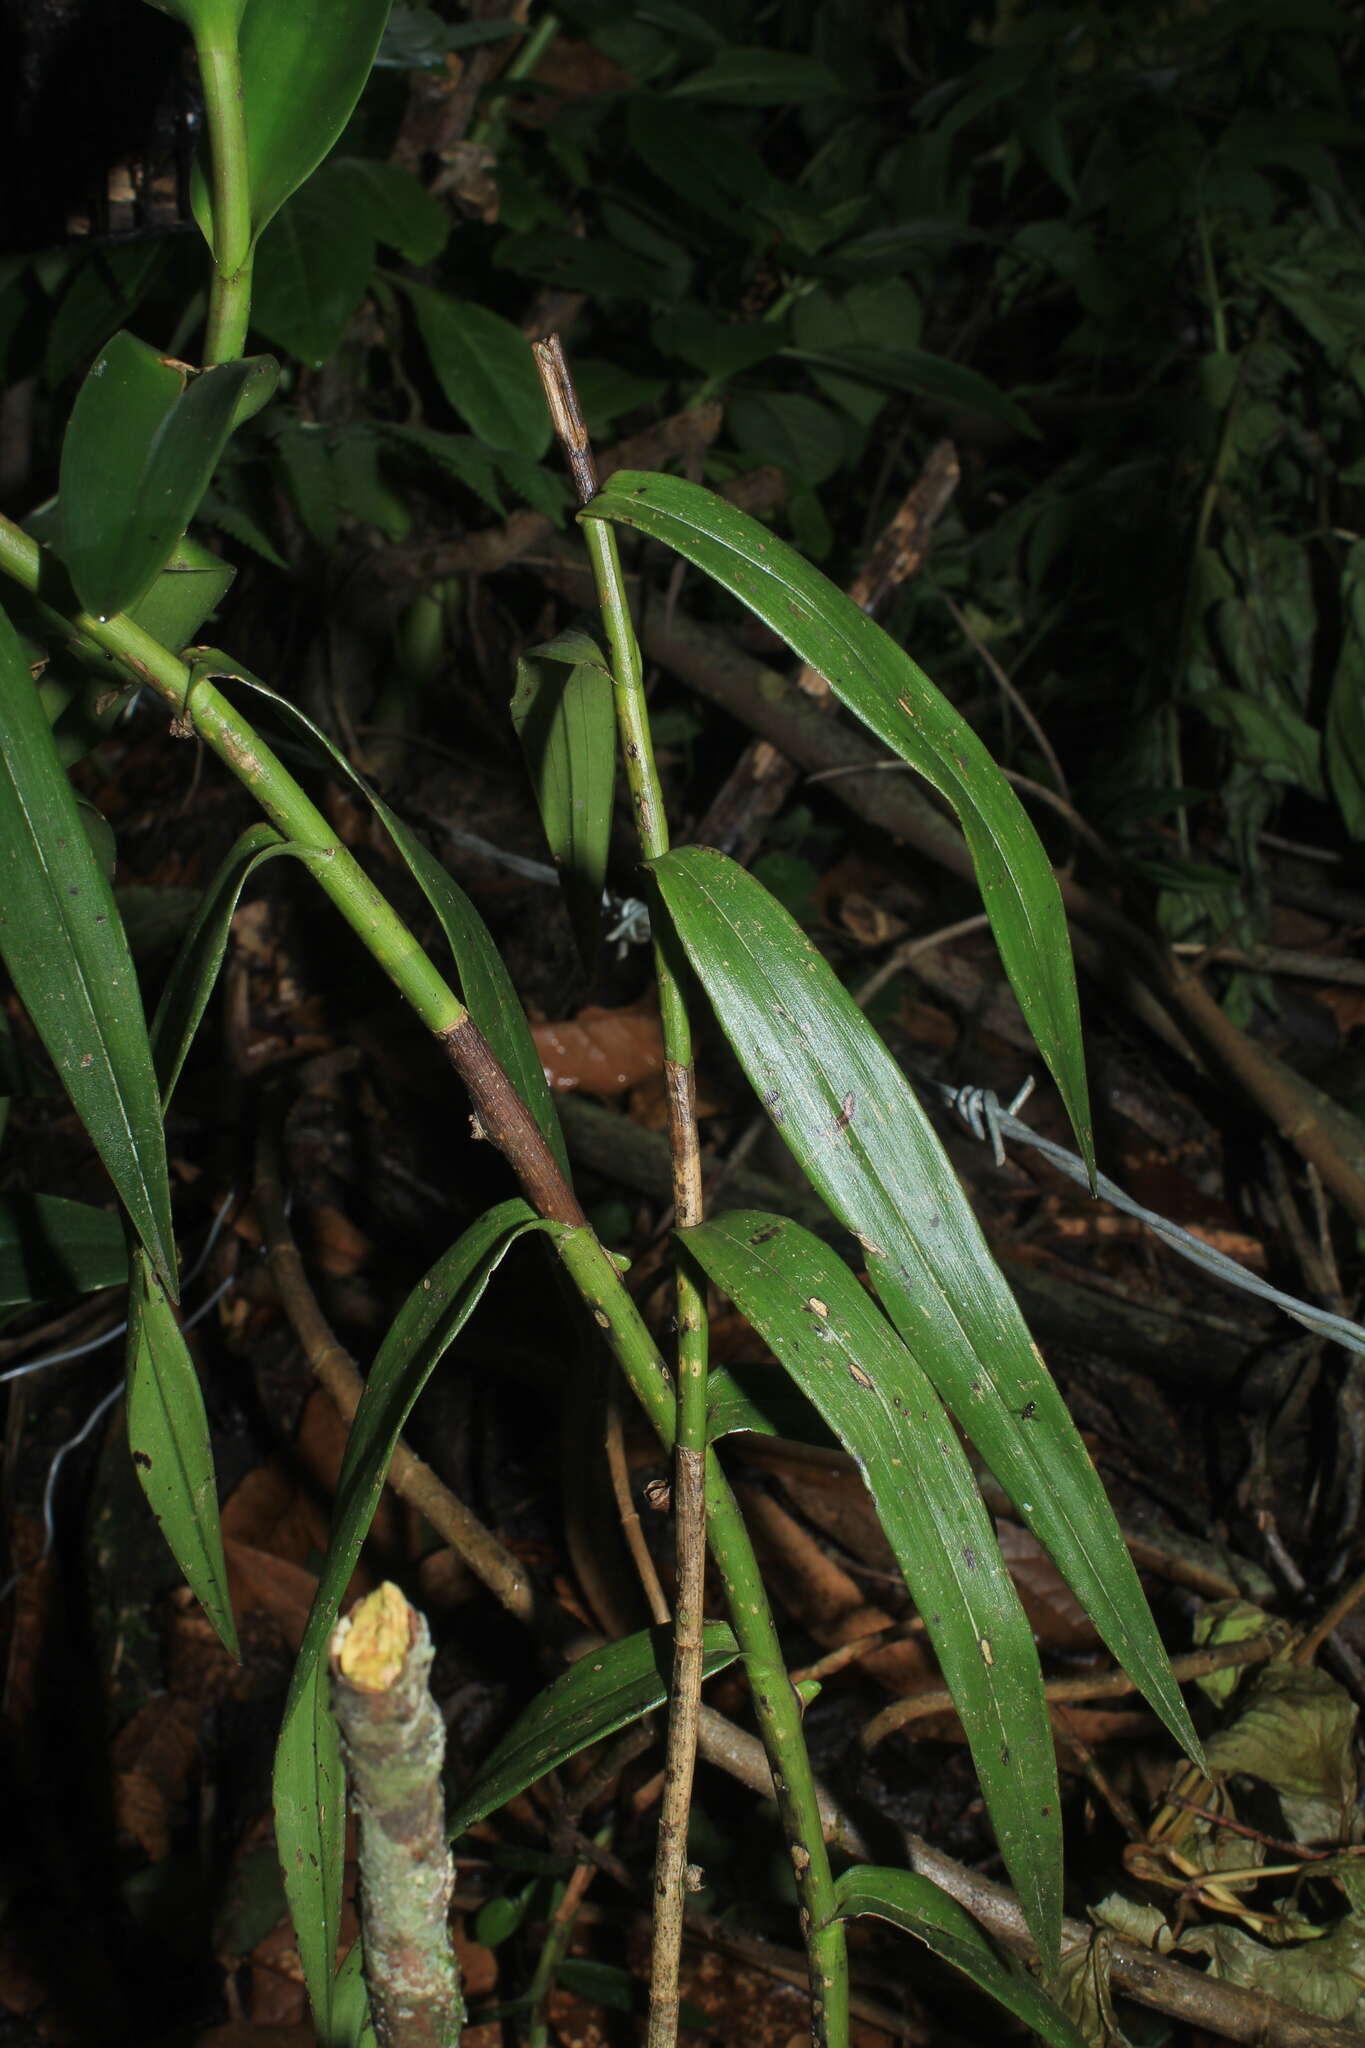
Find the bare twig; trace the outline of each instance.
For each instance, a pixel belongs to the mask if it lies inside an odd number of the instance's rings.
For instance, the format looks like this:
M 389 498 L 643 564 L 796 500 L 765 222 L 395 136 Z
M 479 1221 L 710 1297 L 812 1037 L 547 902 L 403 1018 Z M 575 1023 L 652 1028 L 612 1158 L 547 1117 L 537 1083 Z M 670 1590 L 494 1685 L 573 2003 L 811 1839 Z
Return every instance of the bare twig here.
M 1196 1651 L 1170 1661 L 1172 1673 L 1179 1683 L 1220 1669 L 1249 1665 L 1266 1660 L 1285 1647 L 1287 1631 L 1278 1626 L 1255 1638 Z M 860 1737 L 864 1751 L 869 1751 L 908 1722 L 939 1713 L 956 1711 L 950 1691 L 936 1688 L 895 1701 L 865 1724 Z M 1049 1703 L 1121 1696 L 1138 1690 L 1137 1682 L 1124 1670 L 1116 1668 L 1109 1671 L 1048 1680 L 1043 1690 Z
M 389 1467 L 388 1480 L 398 1494 L 416 1508 L 508 1612 L 549 1641 L 564 1647 L 583 1638 L 581 1623 L 538 1592 L 520 1564 L 422 1459 L 400 1440 Z M 257 1140 L 254 1197 L 268 1252 L 269 1265 L 283 1309 L 312 1369 L 348 1425 L 353 1421 L 365 1386 L 359 1370 L 328 1324 L 311 1286 L 286 1216 L 278 1139 L 266 1115 Z
M 433 1650 L 426 1622 L 388 1582 L 362 1600 L 331 1636 L 332 1701 L 344 1740 L 349 1784 L 358 1824 L 364 1966 L 377 2037 L 388 2048 L 445 2048 L 459 2039 L 465 2016 L 460 1977 L 448 1923 L 455 1871 L 446 1835 L 442 1777 L 446 1727 L 429 1687 Z

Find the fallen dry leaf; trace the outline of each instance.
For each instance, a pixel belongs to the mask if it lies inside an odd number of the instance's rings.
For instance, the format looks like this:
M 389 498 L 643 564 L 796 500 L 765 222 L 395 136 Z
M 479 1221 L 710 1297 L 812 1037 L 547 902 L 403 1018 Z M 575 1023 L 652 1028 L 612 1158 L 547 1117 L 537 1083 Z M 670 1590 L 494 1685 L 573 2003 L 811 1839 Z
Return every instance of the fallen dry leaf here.
M 656 1008 L 649 1006 L 613 1010 L 589 1005 L 572 1020 L 533 1024 L 532 1035 L 550 1086 L 557 1090 L 581 1089 L 585 1093 L 605 1097 L 617 1095 L 662 1071 L 663 1055 L 661 1028 Z

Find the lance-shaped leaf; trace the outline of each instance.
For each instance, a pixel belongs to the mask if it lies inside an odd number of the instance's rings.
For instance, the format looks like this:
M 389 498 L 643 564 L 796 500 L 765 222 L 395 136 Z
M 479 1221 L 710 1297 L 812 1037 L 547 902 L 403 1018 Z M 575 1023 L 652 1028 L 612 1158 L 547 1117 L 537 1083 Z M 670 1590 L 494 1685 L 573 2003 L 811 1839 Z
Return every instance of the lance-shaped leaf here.
M 88 1204 L 46 1194 L 0 1197 L 0 1308 L 47 1300 L 56 1300 L 121 1284 L 128 1275 L 126 1235 L 119 1216 Z
M 540 1693 L 482 1765 L 448 1820 L 452 1839 L 579 1752 L 662 1705 L 669 1695 L 672 1660 L 672 1628 L 660 1626 L 620 1639 L 586 1655 Z M 738 1646 L 728 1625 L 707 1622 L 703 1632 L 703 1676 L 708 1678 L 738 1657 Z
M 130 1450 L 139 1481 L 175 1560 L 226 1648 L 235 1657 L 240 1654 L 228 1593 L 211 1446 L 199 1377 L 170 1303 L 141 1250 L 133 1250 L 129 1291 L 127 1425 Z
M 1199 1746 L 1132 1564 L 1094 1467 L 1020 1314 L 946 1155 L 905 1077 L 868 1021 L 801 928 L 750 874 L 712 849 L 676 850 L 652 864 L 666 907 L 730 1042 L 776 1127 L 830 1209 L 860 1240 L 874 1284 L 903 1339 L 1068 1581 L 1110 1648 L 1187 1751 L 1197 1759 Z
M 193 666 L 192 675 L 239 681 L 269 702 L 284 722 L 295 730 L 323 763 L 330 763 L 375 811 L 434 910 L 453 954 L 461 997 L 547 1139 L 567 1179 L 569 1172 L 566 1147 L 553 1100 L 524 1012 L 498 950 L 472 903 L 435 858 L 397 817 L 320 728 L 272 688 L 218 649 L 203 649 Z
M 175 1293 L 175 1260 L 169 1187 L 159 1100 L 136 975 L 111 890 L 95 860 L 33 680 L 9 620 L 0 612 L 0 951 L 22 1001 L 164 1284 Z
M 272 826 L 260 822 L 244 832 L 224 860 L 202 899 L 167 979 L 150 1029 L 153 1053 L 164 1105 L 167 1107 L 224 961 L 231 923 L 245 883 L 258 866 L 277 855 L 297 853 Z
M 246 141 L 246 169 L 250 198 L 250 230 L 253 242 L 281 205 L 318 167 L 337 141 L 368 79 L 390 10 L 391 0 L 261 0 L 247 0 L 238 36 Z M 213 242 L 212 203 L 201 163 L 196 165 L 192 188 L 192 208 L 207 241 Z
M 493 1271 L 517 1236 L 540 1226 L 527 1204 L 517 1198 L 488 1211 L 437 1261 L 401 1307 L 373 1363 L 349 1435 L 334 1507 L 331 1538 L 292 1681 L 274 1764 L 274 1796 L 277 1844 L 305 1980 L 321 2033 L 328 2027 L 340 1921 L 345 1812 L 344 1781 L 326 1686 L 326 1645 L 375 1512 L 399 1435 L 423 1386 L 481 1298 Z
M 510 714 L 528 767 L 546 836 L 584 963 L 591 970 L 600 934 L 602 894 L 608 859 L 615 774 L 615 712 L 612 679 L 601 651 L 587 633 L 570 629 L 519 658 Z
M 148 591 L 184 533 L 207 488 L 223 448 L 239 417 L 263 404 L 274 388 L 279 366 L 268 356 L 230 363 L 197 374 L 122 331 L 105 346 L 78 393 L 63 440 L 58 501 L 60 547 L 82 606 L 101 619 L 131 606 Z
M 692 561 L 757 613 L 808 664 L 827 679 L 836 697 L 939 791 L 955 810 L 970 850 L 1003 963 L 1030 1029 L 1059 1087 L 1086 1163 L 1093 1168 L 1093 1145 L 1074 972 L 1062 900 L 1043 848 L 1014 792 L 977 736 L 913 661 L 850 598 L 760 523 L 701 487 L 673 477 L 622 470 L 612 477 L 581 514 L 635 527 Z
M 998 1841 L 1041 1953 L 1055 1962 L 1061 1925 L 1061 1826 L 1054 1752 L 1032 1632 L 998 1547 L 992 1526 L 951 1419 L 923 1371 L 849 1270 L 826 1245 L 796 1223 L 759 1212 L 734 1212 L 679 1234 L 715 1285 L 731 1298 L 856 1461 L 871 1492 L 878 1517 L 929 1634 L 970 1746 Z
M 553 433 L 534 363 L 519 330 L 501 315 L 475 302 L 401 279 L 436 376 L 447 399 L 482 441 L 494 448 L 540 457 Z
M 1053 2000 L 1018 1964 L 1000 1954 L 978 1923 L 955 1901 L 923 1875 L 899 1869 L 856 1866 L 844 1872 L 834 1883 L 840 1917 L 876 1916 L 912 1934 L 1055 2048 L 1086 2048 L 1081 2035 Z

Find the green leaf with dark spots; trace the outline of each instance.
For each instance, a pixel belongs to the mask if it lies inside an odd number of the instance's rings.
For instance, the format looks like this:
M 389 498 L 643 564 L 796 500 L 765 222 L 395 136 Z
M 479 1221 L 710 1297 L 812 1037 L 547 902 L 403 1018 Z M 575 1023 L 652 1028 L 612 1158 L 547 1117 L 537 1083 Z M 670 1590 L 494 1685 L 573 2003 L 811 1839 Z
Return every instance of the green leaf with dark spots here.
M 874 1285 L 904 1342 L 1053 1558 L 1113 1652 L 1184 1747 L 1197 1759 L 1198 1743 L 1119 1529 L 1087 1451 L 1029 1333 L 942 1146 L 904 1075 L 852 998 L 806 935 L 746 871 L 712 850 L 687 847 L 651 863 L 666 908 L 718 1019 L 770 1118 L 832 1212 L 858 1238 Z
M 679 1235 L 716 1287 L 733 1301 L 853 1458 L 868 1485 L 884 1532 L 929 1634 L 963 1726 L 1004 1859 L 1042 1954 L 1055 1959 L 1060 1936 L 1062 1866 L 1060 1808 L 1053 1745 L 1034 1640 L 954 1425 L 925 1373 L 851 1272 L 828 1247 L 798 1224 L 760 1211 L 729 1213 Z
M 1062 1093 L 1082 1155 L 1093 1170 L 1093 1142 L 1074 972 L 1064 909 L 1046 854 L 1015 793 L 974 732 L 911 659 L 843 592 L 761 524 L 696 484 L 660 475 L 623 471 L 613 476 L 580 515 L 632 526 L 671 547 L 733 593 L 786 641 L 796 655 L 827 679 L 836 697 L 938 790 L 956 812 L 971 854 L 1003 963 L 1032 1033 Z

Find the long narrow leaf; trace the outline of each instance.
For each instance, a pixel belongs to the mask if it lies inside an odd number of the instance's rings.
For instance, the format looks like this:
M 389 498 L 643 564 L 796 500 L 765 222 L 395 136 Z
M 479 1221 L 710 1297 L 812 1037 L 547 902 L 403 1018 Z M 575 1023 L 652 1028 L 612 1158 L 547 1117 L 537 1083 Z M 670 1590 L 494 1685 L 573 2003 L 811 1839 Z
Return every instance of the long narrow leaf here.
M 173 1298 L 177 1289 L 170 1196 L 159 1099 L 136 975 L 111 890 L 91 851 L 73 791 L 56 753 L 53 738 L 14 630 L 0 612 L 0 951 L 21 999 L 165 1286 Z
M 860 1239 L 875 1286 L 897 1330 L 1078 1596 L 1110 1648 L 1187 1751 L 1197 1758 L 1199 1746 L 1134 1570 L 1096 1472 L 924 1111 L 879 1037 L 801 928 L 751 875 L 715 851 L 691 848 L 673 852 L 652 864 L 668 911 L 730 1042 L 775 1125 L 831 1210 Z
M 418 1394 L 479 1301 L 495 1268 L 516 1238 L 539 1225 L 528 1205 L 518 1198 L 499 1205 L 471 1226 L 413 1290 L 390 1328 L 372 1367 L 352 1425 L 335 1502 L 331 1539 L 293 1677 L 275 1758 L 274 1791 L 277 1845 L 308 1992 L 322 2038 L 329 2027 L 341 1904 L 344 1791 L 336 1733 L 326 1694 L 326 1644 L 379 1501 L 395 1446 Z
M 952 1421 L 925 1374 L 848 1269 L 827 1246 L 796 1223 L 758 1212 L 734 1212 L 680 1234 L 713 1282 L 733 1300 L 858 1463 L 876 1504 L 879 1519 L 928 1631 L 966 1734 L 1000 1847 L 1042 1955 L 1055 1961 L 1061 1924 L 1061 1827 L 1055 1760 L 1034 1639 Z
M 671 1627 L 644 1630 L 588 1654 L 541 1692 L 485 1761 L 448 1819 L 452 1839 L 584 1749 L 661 1706 L 669 1694 L 672 1649 Z M 706 1623 L 703 1635 L 703 1675 L 708 1677 L 732 1663 L 740 1652 L 732 1632 L 724 1623 Z
M 955 1901 L 923 1875 L 899 1869 L 856 1866 L 842 1873 L 835 1886 L 840 1917 L 876 1916 L 912 1934 L 1055 2048 L 1086 2048 L 1081 2035 L 1052 1999 L 1016 1964 L 1001 1955 L 975 1920 Z
M 595 643 L 582 631 L 570 630 L 519 658 L 511 715 L 532 782 L 547 842 L 557 869 L 582 958 L 591 972 L 600 933 L 602 895 L 609 851 L 616 758 L 614 696 L 611 676 Z
M 225 958 L 230 926 L 246 881 L 261 863 L 279 854 L 295 852 L 272 826 L 261 822 L 247 829 L 228 853 L 202 899 L 168 977 L 152 1023 L 151 1042 L 164 1105 L 168 1105 Z
M 826 678 L 837 697 L 942 794 L 956 812 L 972 855 L 1003 963 L 1029 1026 L 1062 1094 L 1084 1159 L 1093 1168 L 1093 1143 L 1073 965 L 1063 905 L 1047 857 L 1019 800 L 977 736 L 913 661 L 844 593 L 755 519 L 684 479 L 620 470 L 579 515 L 634 526 L 695 563 L 757 613 L 798 655 Z
M 165 1538 L 190 1587 L 226 1647 L 235 1658 L 240 1653 L 229 1599 L 208 1424 L 197 1372 L 166 1294 L 141 1250 L 135 1249 L 131 1261 L 128 1340 L 127 1427 L 132 1461 L 140 1483 Z
M 304 714 L 263 681 L 217 649 L 203 649 L 195 666 L 195 674 L 238 681 L 268 701 L 276 712 L 324 762 L 329 762 L 375 811 L 434 910 L 452 951 L 461 997 L 544 1134 L 565 1176 L 569 1177 L 567 1152 L 554 1103 L 524 1012 L 497 949 L 473 904 L 436 859 L 378 796 L 332 741 Z

